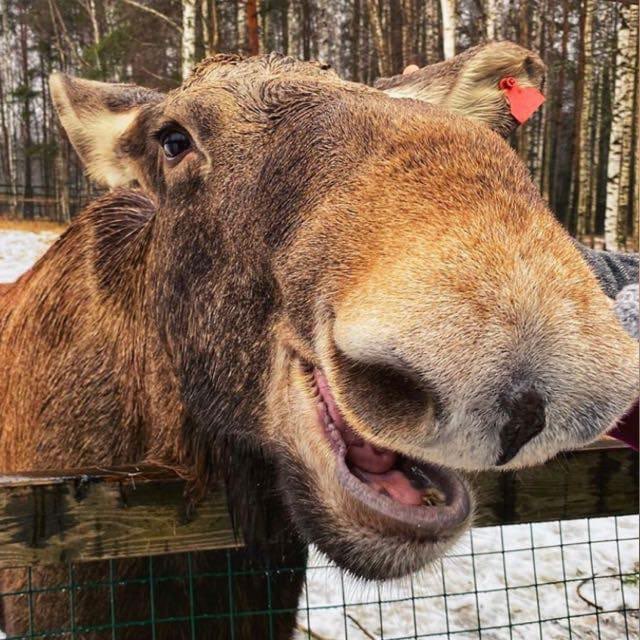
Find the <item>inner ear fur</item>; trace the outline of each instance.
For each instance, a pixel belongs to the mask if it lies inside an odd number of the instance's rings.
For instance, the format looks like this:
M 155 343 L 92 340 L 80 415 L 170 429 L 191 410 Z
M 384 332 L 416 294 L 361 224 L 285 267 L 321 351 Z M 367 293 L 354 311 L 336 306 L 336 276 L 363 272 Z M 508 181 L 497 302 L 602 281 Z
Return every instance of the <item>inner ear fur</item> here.
M 412 73 L 379 79 L 374 86 L 393 97 L 418 99 L 450 110 L 460 115 L 485 124 L 504 137 L 508 137 L 518 125 L 510 112 L 510 107 L 499 85 L 501 79 L 510 76 L 516 78 L 521 87 L 533 87 L 541 91 L 546 68 L 539 56 L 534 52 L 508 41 L 489 43 L 473 47 L 447 61 L 427 66 Z
M 160 102 L 163 98 L 162 94 L 133 85 L 105 83 L 75 78 L 61 73 L 50 75 L 49 81 L 52 100 L 62 124 L 72 144 L 83 162 L 89 175 L 99 183 L 112 188 L 130 183 L 139 178 L 136 164 L 122 149 L 120 141 L 127 130 L 131 127 L 143 108 Z

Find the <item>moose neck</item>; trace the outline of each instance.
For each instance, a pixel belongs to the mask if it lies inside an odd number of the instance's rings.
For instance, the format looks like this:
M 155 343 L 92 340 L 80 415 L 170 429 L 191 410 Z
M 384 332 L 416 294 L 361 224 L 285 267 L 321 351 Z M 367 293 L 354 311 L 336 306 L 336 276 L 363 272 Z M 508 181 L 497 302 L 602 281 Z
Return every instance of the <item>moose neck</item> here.
M 154 205 L 139 193 L 131 191 L 109 194 L 97 200 L 74 221 L 69 229 L 25 277 L 12 287 L 1 314 L 0 361 L 4 375 L 0 375 L 0 445 L 5 470 L 23 470 L 74 466 L 126 464 L 143 458 L 150 447 L 154 417 L 170 406 L 171 393 L 148 392 L 157 378 L 166 378 L 168 369 L 157 355 L 161 353 L 150 325 L 144 321 L 144 279 L 148 243 L 146 237 Z M 156 395 L 162 404 L 153 403 Z

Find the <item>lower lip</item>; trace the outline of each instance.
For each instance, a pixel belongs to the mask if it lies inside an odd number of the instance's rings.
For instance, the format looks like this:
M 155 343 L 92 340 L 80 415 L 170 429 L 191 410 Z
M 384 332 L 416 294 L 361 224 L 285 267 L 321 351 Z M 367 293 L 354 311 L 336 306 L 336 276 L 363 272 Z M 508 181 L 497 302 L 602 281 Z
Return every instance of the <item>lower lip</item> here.
M 318 377 L 322 376 L 323 384 L 328 387 L 324 375 L 318 369 L 314 369 L 314 377 L 318 394 L 317 414 L 328 441 L 336 457 L 338 482 L 356 500 L 376 512 L 398 523 L 409 526 L 421 532 L 423 536 L 434 539 L 441 538 L 464 524 L 471 516 L 471 502 L 470 497 L 462 481 L 451 472 L 446 472 L 432 465 L 428 465 L 428 475 L 447 496 L 447 504 L 432 506 L 407 506 L 375 491 L 355 476 L 350 470 L 346 462 L 347 447 L 338 429 L 333 422 L 319 388 Z M 421 468 L 427 466 L 420 463 Z

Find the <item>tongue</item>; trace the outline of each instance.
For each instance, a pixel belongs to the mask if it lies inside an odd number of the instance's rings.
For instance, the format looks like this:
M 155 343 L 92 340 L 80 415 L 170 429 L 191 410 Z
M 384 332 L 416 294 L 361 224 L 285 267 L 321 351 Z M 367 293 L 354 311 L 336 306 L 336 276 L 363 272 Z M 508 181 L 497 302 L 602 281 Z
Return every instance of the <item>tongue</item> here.
M 355 440 L 348 444 L 348 448 L 346 458 L 348 463 L 364 471 L 378 474 L 390 471 L 397 461 L 397 454 L 390 451 L 377 449 L 370 444 L 361 440 Z
M 407 476 L 401 471 L 393 468 L 397 461 L 398 456 L 394 452 L 377 449 L 370 444 L 361 440 L 355 440 L 348 446 L 346 458 L 349 465 L 353 471 L 373 489 L 379 493 L 385 493 L 395 500 L 403 504 L 417 506 L 422 504 L 422 492 L 414 487 Z
M 364 471 L 360 471 L 360 474 L 370 487 L 380 493 L 386 493 L 393 499 L 403 504 L 413 506 L 418 506 L 422 504 L 422 492 L 413 487 L 406 475 L 402 471 L 396 470 L 392 470 L 384 473 L 371 473 Z
M 346 460 L 351 471 L 371 488 L 379 493 L 384 494 L 401 503 L 407 505 L 418 506 L 423 504 L 424 491 L 415 487 L 404 472 L 396 468 L 398 461 L 398 455 L 391 451 L 376 448 L 367 442 L 350 428 L 343 418 L 332 395 L 325 377 L 320 371 L 316 370 L 315 377 L 324 405 L 331 419 L 339 431 L 347 447 Z

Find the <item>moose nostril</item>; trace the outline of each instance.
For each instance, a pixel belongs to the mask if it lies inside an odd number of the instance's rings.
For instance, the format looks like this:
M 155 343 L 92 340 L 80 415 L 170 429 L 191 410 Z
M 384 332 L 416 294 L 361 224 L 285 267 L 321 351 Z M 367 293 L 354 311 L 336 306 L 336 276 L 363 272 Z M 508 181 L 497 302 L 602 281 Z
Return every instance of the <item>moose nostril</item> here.
M 500 434 L 501 453 L 496 462 L 496 466 L 501 466 L 513 459 L 523 446 L 543 430 L 545 423 L 545 409 L 543 397 L 534 389 L 529 388 L 524 390 L 519 390 L 505 399 L 505 407 L 510 419 L 503 427 Z

